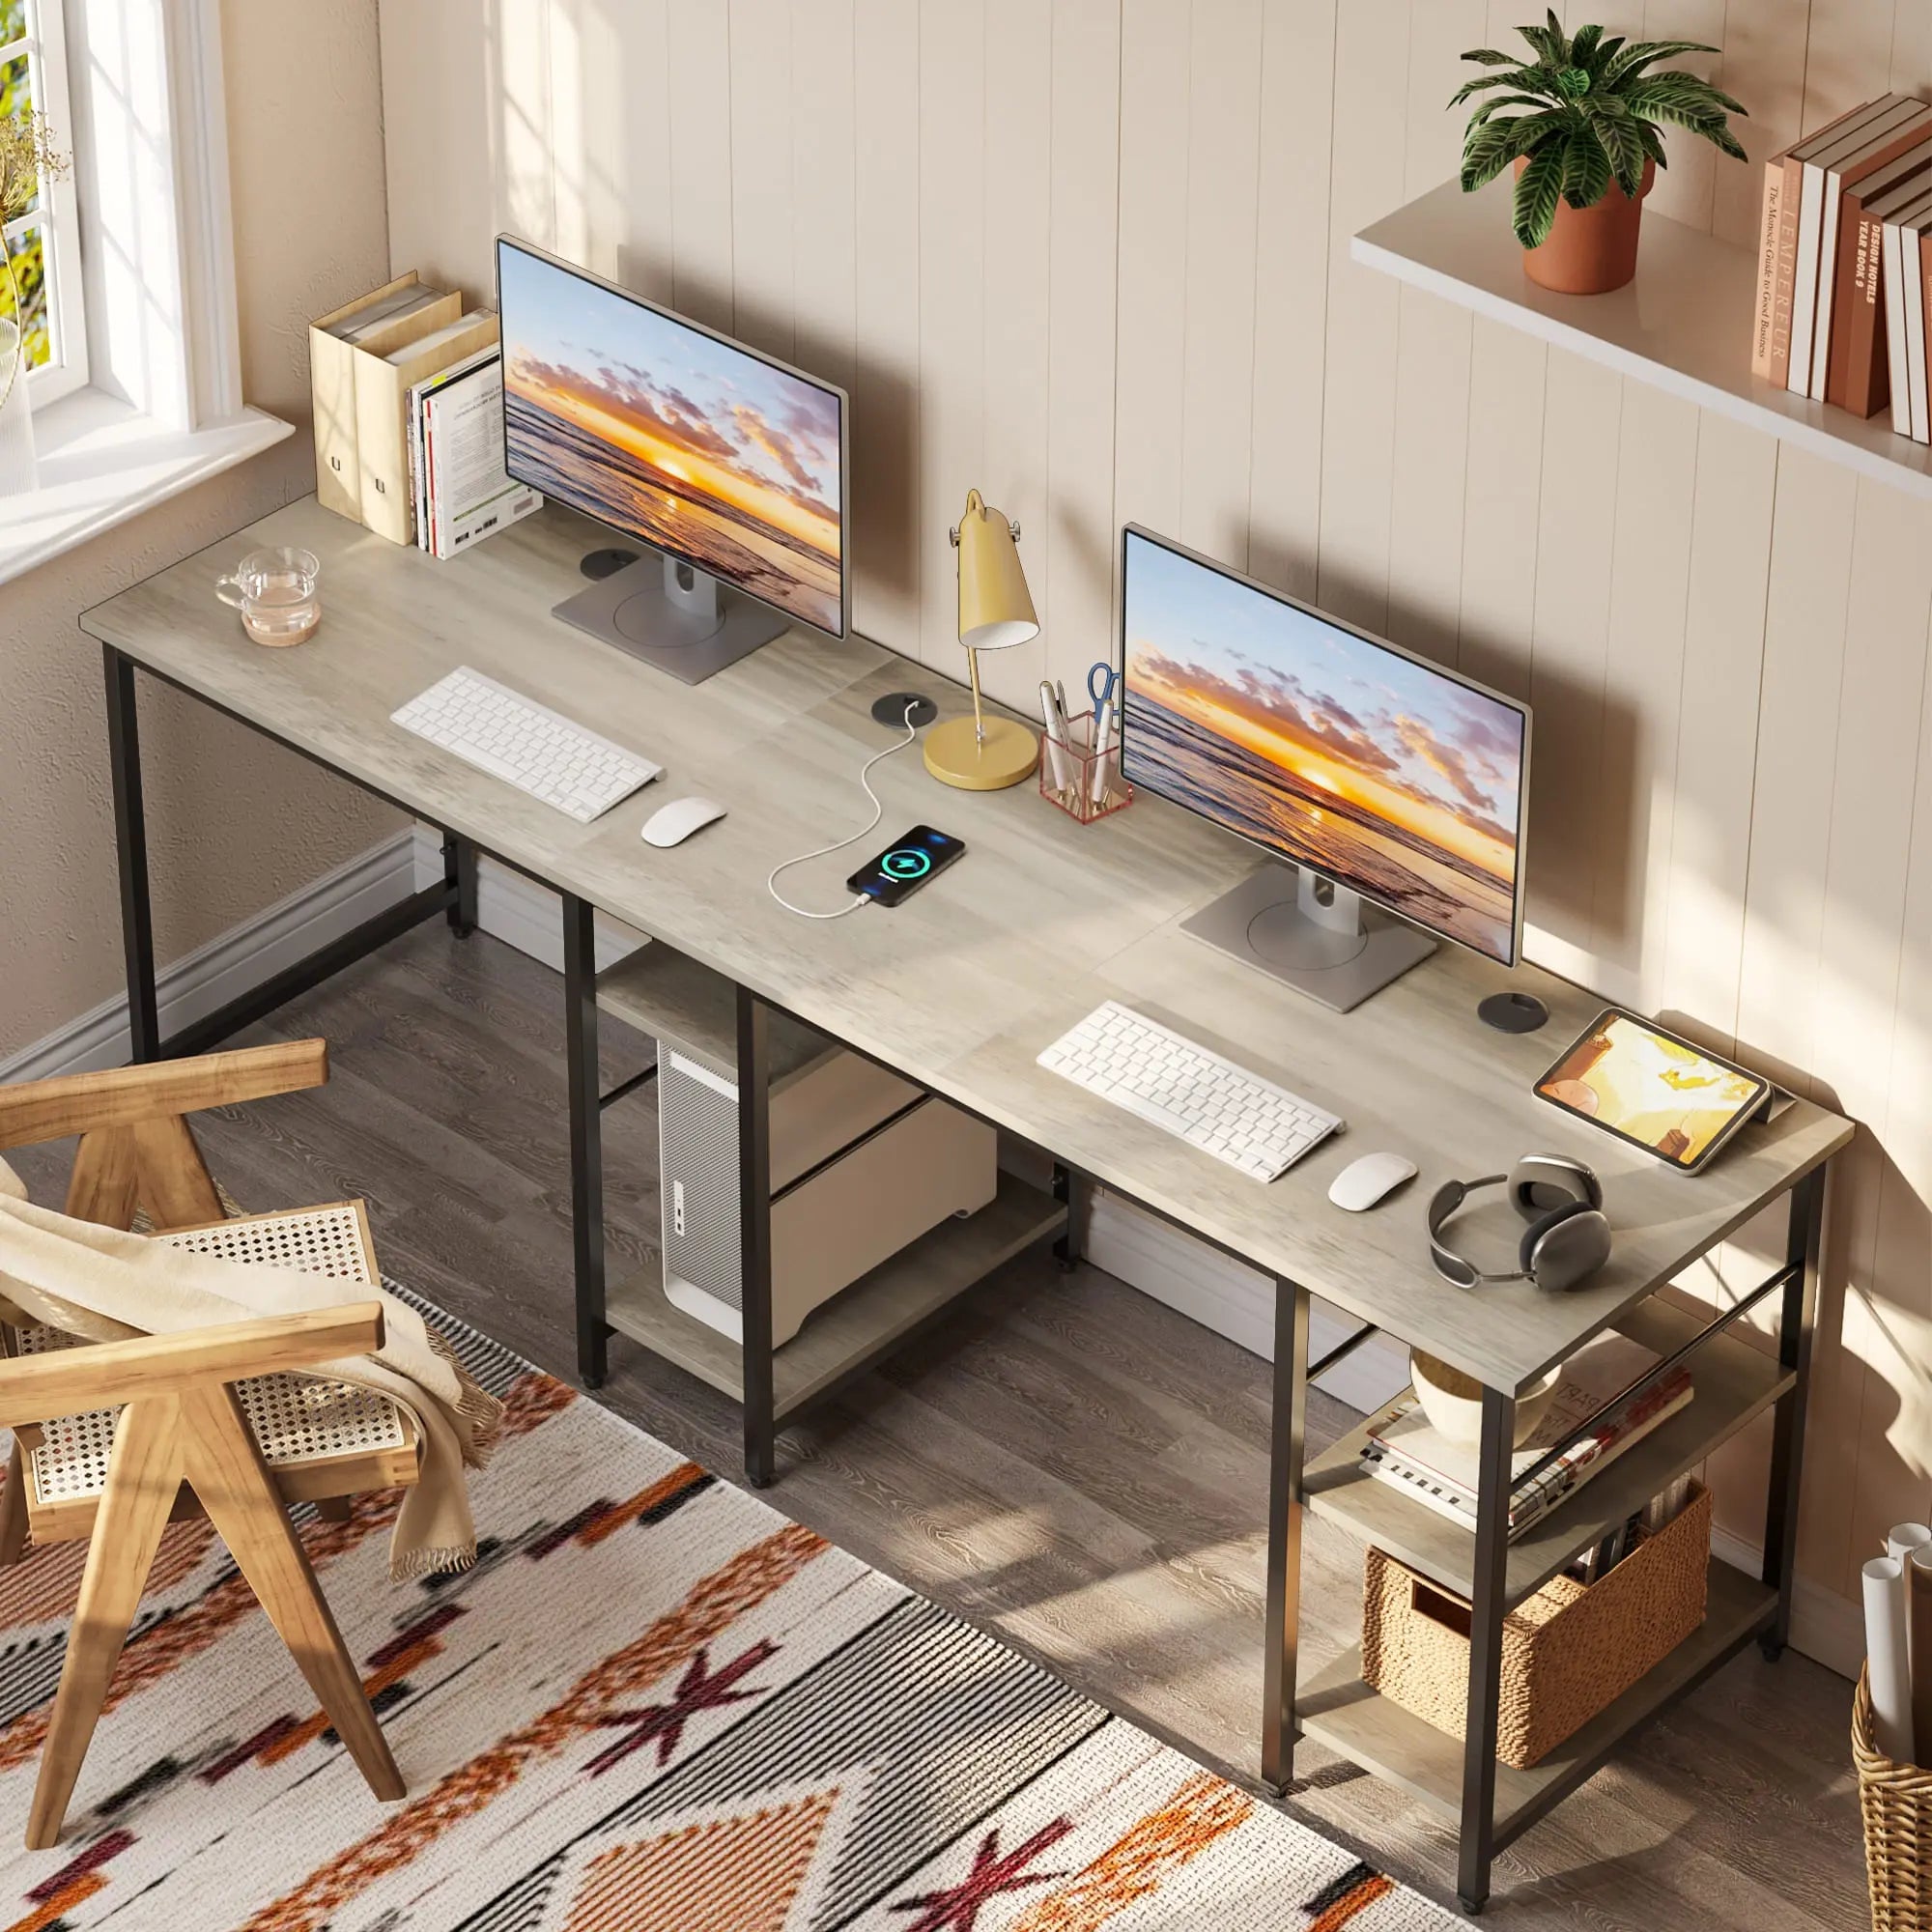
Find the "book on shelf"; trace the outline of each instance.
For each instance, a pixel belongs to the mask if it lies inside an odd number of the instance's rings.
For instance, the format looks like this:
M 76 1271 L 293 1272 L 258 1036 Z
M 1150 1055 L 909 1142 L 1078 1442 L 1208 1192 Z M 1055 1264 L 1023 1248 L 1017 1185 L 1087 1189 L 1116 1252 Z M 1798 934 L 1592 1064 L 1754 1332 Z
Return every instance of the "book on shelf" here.
M 1889 198 L 1882 230 L 1882 293 L 1886 309 L 1889 385 L 1893 430 L 1919 441 L 1928 440 L 1923 232 L 1932 221 L 1932 185 L 1915 198 L 1907 194 L 1901 202 Z
M 1528 1440 L 1514 1452 L 1508 1535 L 1514 1541 L 1694 1399 L 1690 1371 L 1682 1366 L 1612 1411 L 1538 1476 L 1523 1480 L 1537 1462 L 1660 1359 L 1656 1352 L 1628 1338 L 1608 1334 L 1565 1364 L 1551 1404 Z M 1477 1451 L 1473 1445 L 1454 1442 L 1434 1428 L 1412 1395 L 1398 1399 L 1371 1427 L 1360 1466 L 1368 1474 L 1472 1532 L 1476 1526 Z
M 1885 303 L 1882 298 L 1883 226 L 1888 215 L 1918 199 L 1932 185 L 1932 136 L 1921 138 L 1890 161 L 1844 187 L 1840 208 L 1837 279 L 1833 298 L 1833 319 L 1825 400 L 1861 417 L 1870 417 L 1889 401 L 1889 340 Z
M 451 557 L 542 506 L 543 498 L 532 487 L 512 480 L 505 471 L 500 349 L 495 343 L 440 371 L 412 389 L 409 400 L 410 474 L 417 546 L 438 558 Z
M 1860 181 L 1918 143 L 1932 127 L 1932 109 L 1911 97 L 1889 96 L 1887 106 L 1869 121 L 1860 125 L 1803 164 L 1788 392 L 1825 399 L 1837 267 L 1840 205 L 1846 181 Z
M 460 316 L 463 304 L 459 295 L 430 287 L 412 270 L 314 321 L 308 329 L 318 501 L 325 507 L 359 523 L 363 518 L 357 403 L 357 370 L 362 363 L 388 354 L 446 327 Z
M 1752 371 L 1781 389 L 1788 380 L 1804 162 L 1825 152 L 1902 97 L 1887 97 L 1861 104 L 1765 162 L 1756 308 L 1753 319 Z

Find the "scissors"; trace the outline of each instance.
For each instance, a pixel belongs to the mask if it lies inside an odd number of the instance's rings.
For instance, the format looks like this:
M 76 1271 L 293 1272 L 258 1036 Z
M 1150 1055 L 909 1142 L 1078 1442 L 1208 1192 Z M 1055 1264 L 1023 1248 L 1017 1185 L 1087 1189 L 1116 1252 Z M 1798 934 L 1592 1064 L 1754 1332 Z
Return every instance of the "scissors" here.
M 1098 719 L 1104 708 L 1112 704 L 1120 682 L 1120 675 L 1108 661 L 1100 661 L 1091 666 L 1087 678 L 1087 687 L 1094 716 Z

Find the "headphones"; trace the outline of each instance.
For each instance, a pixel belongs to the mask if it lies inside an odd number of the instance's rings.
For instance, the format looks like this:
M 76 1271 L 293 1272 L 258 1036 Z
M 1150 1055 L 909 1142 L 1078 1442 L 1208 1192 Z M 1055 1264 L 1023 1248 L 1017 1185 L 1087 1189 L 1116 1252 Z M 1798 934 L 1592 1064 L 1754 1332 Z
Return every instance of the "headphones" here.
M 1470 1289 L 1482 1284 L 1527 1280 L 1545 1292 L 1559 1293 L 1578 1287 L 1607 1261 L 1613 1244 L 1609 1224 L 1602 1209 L 1603 1190 L 1596 1174 L 1580 1162 L 1556 1154 L 1526 1154 L 1505 1175 L 1493 1175 L 1471 1180 L 1449 1179 L 1435 1192 L 1426 1210 L 1432 1260 L 1439 1276 L 1457 1287 Z M 1506 1184 L 1511 1202 L 1529 1224 L 1521 1235 L 1515 1272 L 1486 1273 L 1450 1247 L 1441 1230 L 1474 1190 Z

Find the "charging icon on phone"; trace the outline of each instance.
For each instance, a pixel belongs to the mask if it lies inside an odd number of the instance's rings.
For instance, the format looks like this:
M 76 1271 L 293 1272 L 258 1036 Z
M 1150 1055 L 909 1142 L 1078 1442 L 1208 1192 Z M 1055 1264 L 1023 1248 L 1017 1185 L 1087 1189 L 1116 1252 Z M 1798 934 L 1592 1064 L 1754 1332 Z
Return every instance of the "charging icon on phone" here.
M 923 877 L 932 868 L 932 861 L 928 853 L 913 848 L 899 848 L 886 853 L 880 862 L 881 870 L 895 879 L 910 882 Z

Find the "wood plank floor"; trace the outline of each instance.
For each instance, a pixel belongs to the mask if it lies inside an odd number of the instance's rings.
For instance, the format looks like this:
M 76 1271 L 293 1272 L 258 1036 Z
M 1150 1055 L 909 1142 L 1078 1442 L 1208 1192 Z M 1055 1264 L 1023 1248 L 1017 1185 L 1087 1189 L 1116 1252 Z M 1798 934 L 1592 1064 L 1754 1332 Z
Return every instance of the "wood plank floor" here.
M 774 1505 L 1045 1662 L 1069 1682 L 1245 1783 L 1256 1771 L 1269 1372 L 1245 1351 L 1089 1266 L 1063 1277 L 1042 1253 L 1022 1258 L 978 1291 L 958 1316 L 784 1443 Z M 216 1173 L 243 1202 L 264 1207 L 364 1196 L 386 1270 L 559 1375 L 571 1376 L 570 1244 L 559 980 L 488 936 L 458 942 L 439 923 L 406 937 L 247 1037 L 327 1036 L 334 1071 L 328 1088 L 206 1119 L 203 1141 Z M 1771 1667 L 1752 1650 L 1631 1742 L 1618 1761 L 1501 1857 L 1487 1921 L 1521 1928 L 1713 1927 L 1789 1932 L 1867 1922 L 1844 1680 L 1795 1655 Z M 1453 1836 L 1398 1792 L 1304 1745 L 1288 1809 L 1429 1893 L 1453 1905 Z M 605 1404 L 729 1477 L 741 1471 L 736 1406 L 617 1337 Z M 655 1124 L 647 1099 L 606 1114 L 612 1275 L 655 1253 Z M 1359 1633 L 1360 1551 L 1336 1529 L 1311 1521 L 1306 1541 L 1304 1643 L 1320 1662 Z M 606 1027 L 607 1085 L 646 1062 L 649 1044 Z M 65 1155 L 49 1149 L 18 1162 L 39 1198 L 57 1200 Z M 1320 1446 L 1357 1418 L 1317 1394 L 1312 1435 Z

